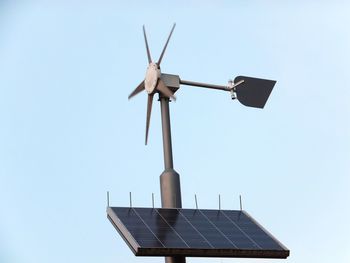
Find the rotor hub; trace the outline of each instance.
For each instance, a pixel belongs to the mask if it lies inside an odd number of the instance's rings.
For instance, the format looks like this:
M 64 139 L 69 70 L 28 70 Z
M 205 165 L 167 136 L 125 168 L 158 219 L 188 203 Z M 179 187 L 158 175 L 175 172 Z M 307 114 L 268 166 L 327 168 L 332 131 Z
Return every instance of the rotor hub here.
M 145 79 L 144 84 L 145 82 L 145 89 L 148 94 L 149 94 L 153 93 L 157 85 L 158 78 L 160 78 L 161 73 L 160 69 L 157 64 L 152 62 L 149 65 L 147 68 Z

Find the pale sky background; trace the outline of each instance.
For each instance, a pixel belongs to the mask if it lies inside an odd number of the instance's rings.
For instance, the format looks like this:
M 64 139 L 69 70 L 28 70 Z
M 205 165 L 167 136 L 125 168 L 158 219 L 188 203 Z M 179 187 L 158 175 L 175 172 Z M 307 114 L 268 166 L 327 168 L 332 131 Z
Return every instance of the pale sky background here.
M 126 97 L 144 77 L 147 61 L 141 26 L 146 25 L 152 56 L 158 58 L 173 22 L 178 23 L 162 63 L 163 72 L 177 74 L 184 79 L 225 85 L 229 79 L 239 75 L 275 79 L 277 83 L 264 110 L 245 107 L 230 98 L 229 93 L 183 86 L 177 93 L 177 101 L 171 104 L 171 114 L 175 168 L 181 175 L 183 208 L 195 208 L 194 193 L 198 195 L 199 208 L 218 208 L 218 193 L 221 193 L 223 209 L 239 209 L 239 194 L 243 196 L 244 209 L 256 219 L 290 249 L 292 255 L 286 260 L 188 258 L 186 262 L 270 262 L 307 263 L 350 262 L 350 59 L 350 4 L 344 1 L 51 1 L 0 1 L 0 263 L 69 263 L 164 262 L 163 258 L 135 257 L 106 217 L 106 191 L 110 190 L 112 206 L 129 206 L 129 190 L 133 193 L 133 206 L 151 206 L 151 192 L 155 193 L 156 206 L 160 206 L 159 177 L 163 167 L 159 104 L 155 99 L 150 128 L 149 145 L 144 147 L 146 94 L 142 93 L 129 102 Z

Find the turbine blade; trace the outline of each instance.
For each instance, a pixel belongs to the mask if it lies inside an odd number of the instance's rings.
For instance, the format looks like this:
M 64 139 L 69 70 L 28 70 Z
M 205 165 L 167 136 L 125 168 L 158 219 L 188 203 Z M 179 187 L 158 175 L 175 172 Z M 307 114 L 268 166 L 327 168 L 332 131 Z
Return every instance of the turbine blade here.
M 162 79 L 159 79 L 158 82 L 157 87 L 156 87 L 158 91 L 159 91 L 164 95 L 169 98 L 173 98 L 171 99 L 176 100 L 176 97 L 175 97 L 173 92 L 167 87 Z
M 168 38 L 162 52 L 160 56 L 157 64 L 159 65 L 157 66 L 160 66 L 163 56 L 167 47 L 169 41 L 176 25 L 176 24 L 175 22 L 172 28 Z
M 148 62 L 151 63 L 152 61 L 152 60 L 149 48 L 146 34 L 145 27 L 143 24 L 143 31 L 144 37 L 146 48 L 148 58 Z
M 154 93 L 153 94 L 149 94 L 148 97 L 147 109 L 146 124 L 146 132 L 145 141 L 145 145 L 147 145 L 148 137 L 148 133 L 149 129 L 150 121 L 152 106 L 153 99 Z
M 144 91 L 145 86 L 144 85 L 144 81 L 142 81 L 136 88 L 128 97 L 128 99 L 130 99 L 134 96 L 141 92 L 143 89 Z

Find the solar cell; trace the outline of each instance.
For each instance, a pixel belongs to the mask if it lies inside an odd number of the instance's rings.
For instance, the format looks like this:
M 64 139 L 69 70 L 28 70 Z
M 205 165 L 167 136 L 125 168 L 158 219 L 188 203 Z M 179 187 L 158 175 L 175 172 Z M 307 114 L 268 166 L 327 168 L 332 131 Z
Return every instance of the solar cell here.
M 244 211 L 226 210 L 177 209 L 151 208 L 108 207 L 107 212 L 107 216 L 136 256 L 188 256 L 211 257 L 241 257 L 264 258 L 285 258 L 289 256 L 289 250 L 285 247 Z

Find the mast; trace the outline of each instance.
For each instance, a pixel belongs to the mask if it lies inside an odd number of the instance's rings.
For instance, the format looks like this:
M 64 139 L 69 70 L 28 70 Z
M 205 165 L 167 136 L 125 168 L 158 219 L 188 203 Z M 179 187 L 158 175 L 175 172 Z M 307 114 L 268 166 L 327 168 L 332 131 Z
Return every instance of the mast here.
M 180 177 L 178 173 L 174 170 L 173 165 L 172 145 L 171 136 L 170 118 L 169 105 L 169 98 L 165 97 L 160 94 L 159 97 L 161 109 L 162 132 L 163 138 L 164 167 L 164 170 L 160 176 L 160 180 L 161 198 L 162 208 L 182 208 L 181 195 L 180 181 Z M 185 257 L 179 256 L 177 257 L 165 257 L 165 263 L 186 263 Z

